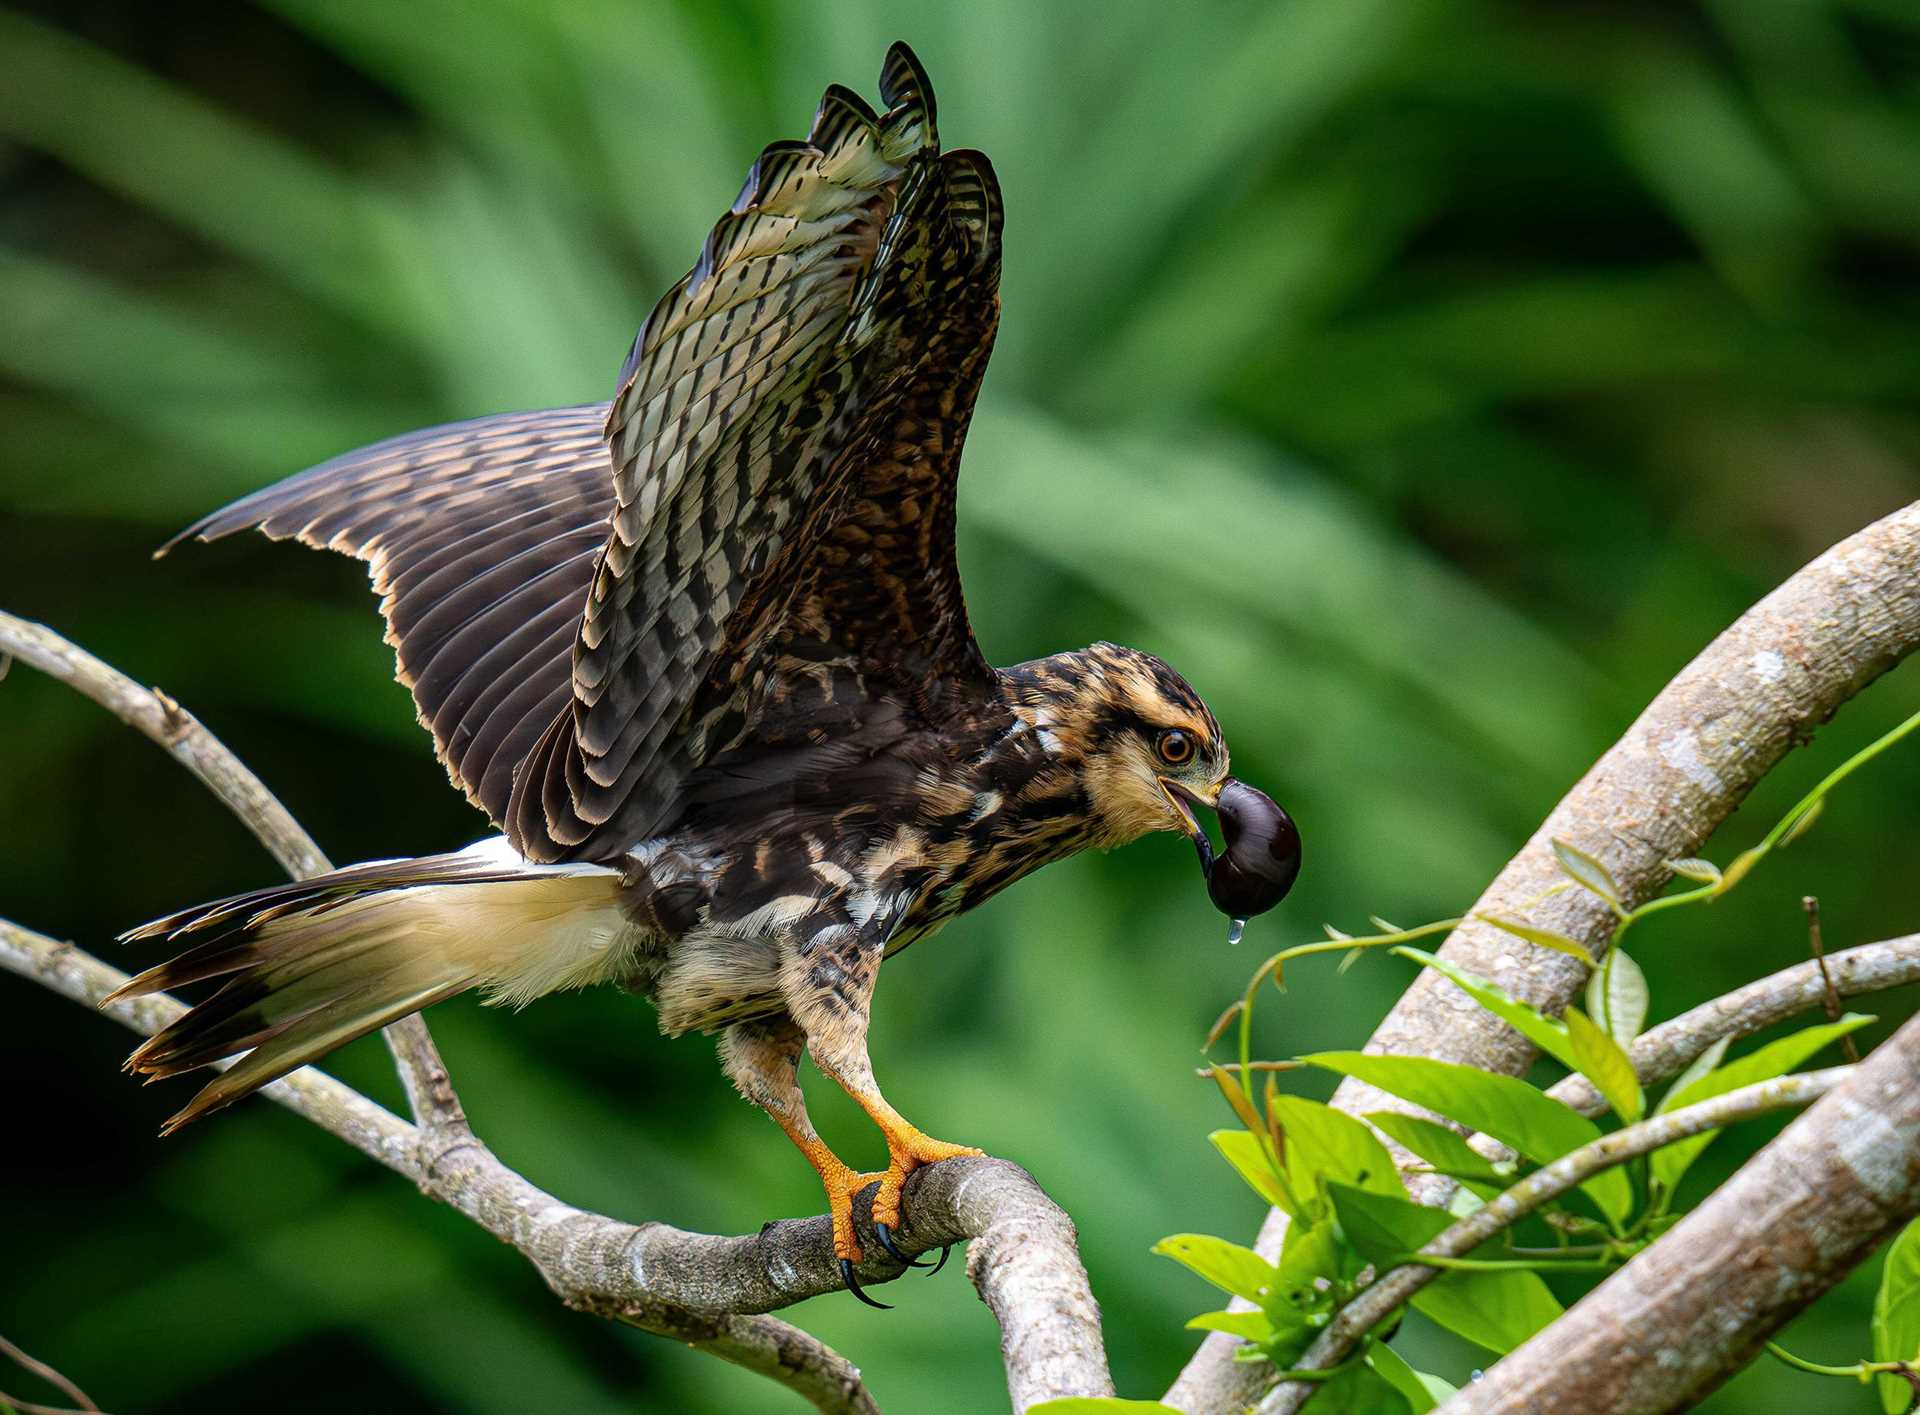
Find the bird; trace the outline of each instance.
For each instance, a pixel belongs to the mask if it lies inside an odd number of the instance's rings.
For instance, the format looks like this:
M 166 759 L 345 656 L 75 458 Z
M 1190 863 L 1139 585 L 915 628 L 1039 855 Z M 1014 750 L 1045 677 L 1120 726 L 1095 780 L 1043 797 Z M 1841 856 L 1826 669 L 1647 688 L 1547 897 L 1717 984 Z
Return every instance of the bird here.
M 766 146 L 684 276 L 647 316 L 607 403 L 495 415 L 406 434 L 325 462 L 207 516 L 162 548 L 254 530 L 366 561 L 404 683 L 450 777 L 498 832 L 452 854 L 375 861 L 185 909 L 122 935 L 187 945 L 119 988 L 118 999 L 206 981 L 218 987 L 132 1053 L 127 1068 L 152 1080 L 237 1057 L 166 1123 L 167 1133 L 370 1031 L 469 989 L 516 1007 L 554 991 L 610 982 L 651 999 L 663 1032 L 716 1034 L 724 1074 L 801 1150 L 825 1189 L 842 1280 L 861 1301 L 852 1199 L 872 1183 L 874 1237 L 898 1259 L 904 1181 L 916 1168 L 981 1151 L 930 1137 L 884 1100 L 867 1053 L 868 1022 L 881 963 L 1050 861 L 1172 829 L 1192 839 L 1216 905 L 1240 919 L 1278 904 L 1299 870 L 1299 831 L 1269 796 L 1232 778 L 1222 728 L 1187 681 L 1154 655 L 1105 642 L 995 669 L 970 630 L 955 553 L 957 465 L 998 324 L 1003 215 L 996 174 L 981 152 L 940 148 L 933 88 L 910 47 L 893 44 L 880 72 L 881 111 L 839 84 L 826 89 L 806 138 Z M 856 1173 L 815 1132 L 796 1076 L 803 1053 L 880 1128 L 890 1161 L 879 1174 Z M 1218 810 L 1226 848 L 1216 853 L 1194 807 Z

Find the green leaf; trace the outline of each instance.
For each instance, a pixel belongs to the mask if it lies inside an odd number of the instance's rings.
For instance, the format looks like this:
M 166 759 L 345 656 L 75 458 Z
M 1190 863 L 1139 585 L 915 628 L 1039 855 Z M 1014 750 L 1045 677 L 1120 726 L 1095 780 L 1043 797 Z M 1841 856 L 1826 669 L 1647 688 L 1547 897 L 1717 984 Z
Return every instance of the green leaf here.
M 1502 916 L 1486 914 L 1472 916 L 1493 927 L 1538 946 L 1574 956 L 1591 968 L 1598 966 L 1596 958 L 1586 946 L 1565 935 Z
M 1193 1234 L 1179 1234 L 1167 1237 L 1155 1245 L 1151 1251 L 1174 1259 L 1223 1291 L 1264 1305 L 1273 1295 L 1275 1267 L 1252 1250 L 1216 1237 Z
M 1310 1407 L 1320 1415 L 1412 1415 L 1412 1407 L 1401 1391 L 1387 1381 L 1368 1363 L 1361 1361 L 1348 1366 L 1331 1379 L 1317 1387 Z
M 1254 1191 L 1270 1205 L 1281 1209 L 1295 1219 L 1300 1217 L 1293 1209 L 1277 1178 L 1272 1160 L 1260 1138 L 1244 1130 L 1221 1130 L 1210 1133 L 1208 1138 Z
M 1404 1196 L 1405 1190 L 1385 1146 L 1361 1120 L 1317 1102 L 1293 1096 L 1275 1095 L 1270 1098 L 1271 1114 L 1283 1132 L 1288 1186 L 1304 1205 L 1324 1180 L 1336 1180 L 1384 1194 Z
M 1654 1108 L 1654 1115 L 1662 1114 L 1671 1108 L 1676 1096 L 1684 1093 L 1691 1084 L 1712 1071 L 1719 1065 L 1732 1040 L 1732 1036 L 1723 1036 L 1716 1039 L 1685 1068 L 1672 1082 L 1662 1099 Z
M 1645 975 L 1635 960 L 1618 949 L 1612 949 L 1590 977 L 1586 993 L 1586 1007 L 1589 1017 L 1600 1023 L 1611 1036 L 1624 1047 L 1640 1034 L 1648 1011 L 1650 994 Z
M 1273 1322 L 1263 1310 L 1241 1311 L 1220 1310 L 1200 1314 L 1192 1318 L 1185 1324 L 1188 1329 L 1222 1331 L 1251 1342 L 1264 1345 L 1275 1336 Z
M 1678 876 L 1701 884 L 1716 885 L 1720 883 L 1722 876 L 1720 869 L 1708 860 L 1690 857 L 1667 862 L 1669 867 Z
M 1455 1220 L 1448 1212 L 1396 1197 L 1366 1191 L 1338 1182 L 1329 1182 L 1326 1187 L 1342 1230 L 1351 1244 L 1368 1261 L 1382 1268 L 1395 1266 L 1451 1226 Z
M 1351 1051 L 1311 1053 L 1300 1061 L 1354 1077 L 1502 1141 L 1535 1162 L 1545 1163 L 1601 1137 L 1596 1124 L 1517 1078 L 1485 1072 L 1466 1066 L 1419 1057 L 1370 1055 Z M 1624 1172 L 1611 1168 L 1592 1177 L 1581 1186 L 1610 1220 L 1623 1223 L 1632 1206 L 1632 1188 Z
M 1389 951 L 1442 973 L 1482 1006 L 1513 1026 L 1542 1050 L 1571 1069 L 1576 1067 L 1566 1028 L 1561 1021 L 1547 1016 L 1531 1005 L 1513 997 L 1495 984 L 1432 954 L 1412 947 L 1398 946 Z
M 1622 906 L 1622 893 L 1606 865 L 1593 855 L 1565 840 L 1555 839 L 1552 843 L 1552 848 L 1564 873 L 1617 909 Z
M 1662 1109 L 1672 1111 L 1794 1070 L 1824 1047 L 1876 1020 L 1873 1016 L 1850 1013 L 1835 1022 L 1814 1025 L 1780 1039 L 1670 1091 Z M 1721 1132 L 1714 1130 L 1682 1140 L 1654 1152 L 1650 1160 L 1652 1178 L 1671 1194 L 1689 1167 Z
M 1624 1123 L 1636 1123 L 1644 1114 L 1644 1098 L 1630 1059 L 1617 1041 L 1576 1008 L 1568 1008 L 1566 1022 L 1577 1070 L 1589 1079 Z
M 1427 1317 L 1468 1340 L 1504 1355 L 1562 1316 L 1563 1310 L 1539 1274 L 1522 1270 L 1484 1272 L 1449 1270 L 1415 1294 L 1410 1304 Z
M 1561 1308 L 1538 1274 L 1521 1270 L 1489 1272 L 1447 1269 L 1413 1296 L 1412 1305 L 1428 1317 L 1469 1340 L 1502 1354 L 1520 1344 L 1561 1314 Z M 1357 1250 L 1380 1267 L 1396 1266 L 1453 1224 L 1453 1215 L 1403 1199 L 1368 1193 L 1338 1184 L 1328 1186 L 1344 1232 Z
M 1426 1372 L 1416 1372 L 1421 1382 L 1436 1403 L 1441 1405 L 1459 1394 L 1460 1388 L 1440 1377 Z
M 1137 1415 L 1155 1411 L 1158 1415 L 1181 1415 L 1177 1410 L 1160 1402 L 1125 1399 L 1116 1397 L 1088 1397 L 1080 1396 L 1049 1400 L 1029 1407 L 1028 1415 L 1112 1415 L 1116 1412 L 1133 1412 Z
M 1400 1355 L 1384 1342 L 1378 1342 L 1368 1349 L 1366 1360 L 1380 1376 L 1406 1399 L 1412 1415 L 1423 1415 L 1436 1408 L 1437 1402 L 1434 1394 L 1422 1379 L 1422 1375 L 1409 1365 Z
M 1920 1219 L 1906 1226 L 1886 1251 L 1871 1323 L 1873 1360 L 1888 1362 L 1909 1362 L 1920 1358 Z M 1911 1384 L 1898 1376 L 1880 1375 L 1876 1378 L 1883 1409 L 1889 1415 L 1903 1415 L 1915 1398 Z
M 1397 1143 L 1423 1160 L 1438 1172 L 1462 1180 L 1474 1180 L 1504 1188 L 1513 1181 L 1514 1167 L 1508 1164 L 1497 1165 L 1470 1147 L 1465 1138 L 1452 1128 L 1425 1118 L 1397 1112 L 1382 1111 L 1368 1114 L 1365 1119 Z
M 1288 1311 L 1303 1314 L 1328 1306 L 1332 1298 L 1315 1283 L 1317 1278 L 1339 1283 L 1356 1275 L 1364 1263 L 1340 1242 L 1331 1216 L 1317 1223 L 1295 1222 L 1288 1227 L 1274 1284 L 1276 1299 L 1269 1310 L 1278 1319 L 1286 1319 Z

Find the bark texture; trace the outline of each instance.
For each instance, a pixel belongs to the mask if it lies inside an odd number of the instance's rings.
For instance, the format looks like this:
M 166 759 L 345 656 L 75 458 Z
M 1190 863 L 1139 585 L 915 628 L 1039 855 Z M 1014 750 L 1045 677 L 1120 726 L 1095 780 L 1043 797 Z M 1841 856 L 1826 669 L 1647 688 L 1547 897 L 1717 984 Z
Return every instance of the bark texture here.
M 1920 1018 L 1913 1019 L 1857 1066 L 1848 1077 L 1664 1237 L 1444 1407 L 1449 1415 L 1603 1410 L 1628 1415 L 1683 1409 L 1696 1403 L 1754 1356 L 1772 1333 L 1845 1276 L 1920 1211 Z

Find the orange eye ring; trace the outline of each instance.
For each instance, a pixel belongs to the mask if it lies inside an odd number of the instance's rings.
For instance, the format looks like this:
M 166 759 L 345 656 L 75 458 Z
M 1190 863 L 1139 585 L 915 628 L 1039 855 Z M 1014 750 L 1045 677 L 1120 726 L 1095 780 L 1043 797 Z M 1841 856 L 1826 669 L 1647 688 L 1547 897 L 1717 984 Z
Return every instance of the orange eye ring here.
M 1159 733 L 1156 742 L 1156 750 L 1162 761 L 1171 766 L 1183 766 L 1193 759 L 1195 751 L 1194 737 L 1183 729 L 1169 728 Z

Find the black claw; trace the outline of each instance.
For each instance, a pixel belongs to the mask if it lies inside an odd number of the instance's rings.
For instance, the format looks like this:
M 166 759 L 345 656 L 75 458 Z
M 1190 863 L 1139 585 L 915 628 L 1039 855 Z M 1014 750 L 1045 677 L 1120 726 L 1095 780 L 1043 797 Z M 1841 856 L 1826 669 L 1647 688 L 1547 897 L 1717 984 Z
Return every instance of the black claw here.
M 884 1250 L 905 1266 L 913 1268 L 927 1267 L 928 1263 L 923 1259 L 907 1257 L 896 1245 L 891 1227 L 883 1223 L 874 1223 L 875 1236 Z
M 942 1247 L 938 1260 L 929 1271 L 929 1276 L 937 1275 L 946 1264 L 951 1251 L 951 1245 Z
M 882 1310 L 892 1310 L 891 1305 L 882 1303 L 867 1295 L 860 1286 L 852 1262 L 842 1257 L 838 1262 L 840 1274 L 846 1287 L 855 1298 L 869 1306 Z

